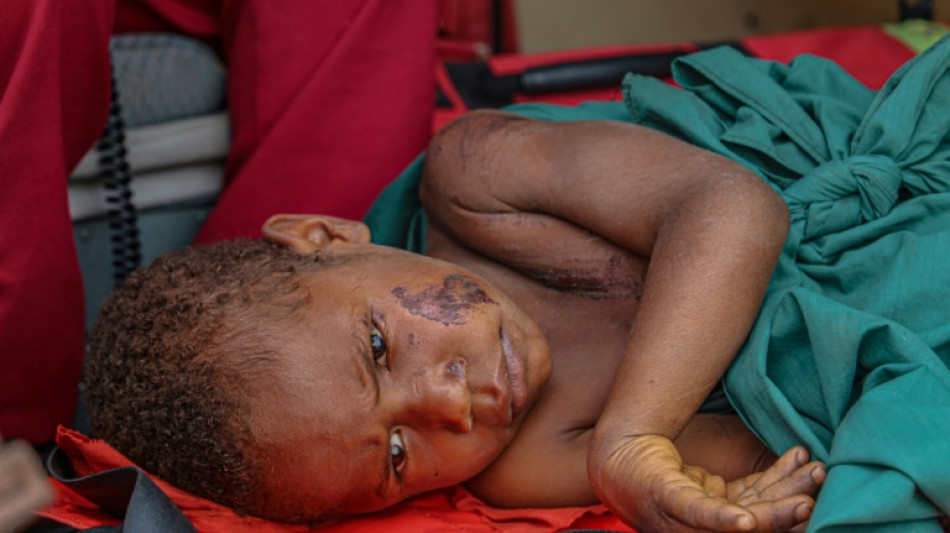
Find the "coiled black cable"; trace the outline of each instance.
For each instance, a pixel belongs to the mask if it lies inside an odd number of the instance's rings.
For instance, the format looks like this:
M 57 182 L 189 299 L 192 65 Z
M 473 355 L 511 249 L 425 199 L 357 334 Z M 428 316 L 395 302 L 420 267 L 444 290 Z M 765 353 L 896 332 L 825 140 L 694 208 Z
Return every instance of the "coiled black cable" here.
M 106 195 L 108 225 L 112 234 L 110 238 L 111 245 L 114 287 L 118 287 L 134 269 L 140 265 L 142 260 L 140 236 L 137 212 L 132 198 L 131 183 L 132 176 L 127 159 L 127 152 L 125 144 L 125 129 L 114 70 L 111 74 L 112 93 L 108 118 L 103 134 L 95 148 L 99 156 L 100 175 Z

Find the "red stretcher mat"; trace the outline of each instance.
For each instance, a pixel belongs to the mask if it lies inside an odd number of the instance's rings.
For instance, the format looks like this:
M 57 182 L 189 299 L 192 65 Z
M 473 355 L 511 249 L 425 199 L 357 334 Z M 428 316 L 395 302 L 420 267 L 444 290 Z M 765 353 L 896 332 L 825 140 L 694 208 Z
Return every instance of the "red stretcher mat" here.
M 383 531 L 415 533 L 454 531 L 473 533 L 492 532 L 535 533 L 587 528 L 632 531 L 600 506 L 581 508 L 501 510 L 488 507 L 462 488 L 454 487 L 411 499 L 385 512 L 356 518 L 319 530 L 328 533 L 350 533 Z M 833 59 L 871 88 L 880 88 L 891 73 L 916 53 L 878 26 L 813 30 L 743 39 L 739 44 L 752 56 L 785 62 L 802 52 Z M 308 527 L 283 525 L 251 517 L 240 516 L 229 509 L 177 489 L 153 477 L 161 489 L 174 501 L 201 532 L 308 532 Z M 495 56 L 487 63 L 495 75 L 502 76 L 553 63 L 636 53 L 690 52 L 699 48 L 690 42 L 666 45 L 606 47 L 547 54 Z M 61 428 L 56 441 L 72 460 L 77 474 L 84 475 L 131 464 L 128 460 L 103 441 L 90 439 L 74 431 Z M 119 520 L 106 514 L 56 480 L 57 503 L 37 514 L 79 528 L 116 524 Z M 512 102 L 541 101 L 570 105 L 585 100 L 614 100 L 621 96 L 616 88 L 608 87 L 547 94 L 514 94 Z M 440 109 L 436 114 L 435 129 L 468 109 L 443 67 L 436 75 L 440 89 L 452 107 Z
M 318 529 L 322 533 L 354 533 L 386 531 L 393 533 L 414 533 L 454 531 L 470 533 L 491 533 L 501 531 L 516 533 L 540 533 L 570 529 L 611 529 L 619 531 L 632 531 L 600 506 L 548 509 L 522 509 L 508 510 L 491 508 L 460 487 L 453 487 L 413 498 L 385 512 L 350 519 L 346 522 Z M 253 517 L 239 515 L 228 508 L 178 489 L 151 475 L 156 484 L 183 512 L 199 532 L 218 533 L 262 532 L 269 533 L 299 533 L 318 530 L 305 526 L 281 524 Z M 104 441 L 90 438 L 76 431 L 60 428 L 56 442 L 70 459 L 77 476 L 84 476 L 133 464 Z M 78 529 L 84 529 L 104 525 L 117 525 L 121 521 L 107 514 L 64 485 L 51 478 L 57 497 L 53 506 L 36 514 Z

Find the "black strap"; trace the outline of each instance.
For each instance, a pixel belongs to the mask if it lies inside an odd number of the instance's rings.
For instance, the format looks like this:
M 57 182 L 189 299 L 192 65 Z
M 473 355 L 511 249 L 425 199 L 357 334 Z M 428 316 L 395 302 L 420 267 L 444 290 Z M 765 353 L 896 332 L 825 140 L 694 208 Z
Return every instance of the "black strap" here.
M 194 527 L 171 500 L 139 469 L 133 466 L 117 468 L 86 476 L 76 477 L 73 472 L 68 458 L 58 446 L 51 453 L 47 461 L 48 470 L 53 477 L 109 514 L 124 521 L 119 531 L 127 533 L 191 533 L 196 532 Z
M 617 56 L 570 61 L 532 67 L 518 73 L 506 75 L 495 75 L 486 62 L 446 63 L 446 69 L 453 84 L 469 109 L 496 108 L 511 104 L 516 93 L 538 94 L 601 87 L 618 86 L 628 72 L 657 77 L 671 76 L 673 60 L 693 52 L 680 50 L 671 52 L 639 53 Z M 739 42 L 733 41 L 699 43 L 696 48 L 703 50 L 720 46 L 730 46 L 747 56 L 751 55 Z M 448 103 L 444 98 L 437 103 Z

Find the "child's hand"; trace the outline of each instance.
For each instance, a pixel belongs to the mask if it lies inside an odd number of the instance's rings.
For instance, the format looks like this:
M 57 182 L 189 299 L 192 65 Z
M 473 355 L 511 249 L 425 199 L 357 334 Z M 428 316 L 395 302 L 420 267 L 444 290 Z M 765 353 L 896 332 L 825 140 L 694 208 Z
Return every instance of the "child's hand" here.
M 660 532 L 688 532 L 708 530 L 733 531 L 784 531 L 808 519 L 814 506 L 814 497 L 826 477 L 823 465 L 817 462 L 807 463 L 808 453 L 801 447 L 792 448 L 784 454 L 766 471 L 729 482 L 700 468 L 684 465 L 673 443 L 667 438 L 657 435 L 643 435 L 631 439 L 618 447 L 600 467 L 590 465 L 597 493 L 610 509 L 643 533 Z

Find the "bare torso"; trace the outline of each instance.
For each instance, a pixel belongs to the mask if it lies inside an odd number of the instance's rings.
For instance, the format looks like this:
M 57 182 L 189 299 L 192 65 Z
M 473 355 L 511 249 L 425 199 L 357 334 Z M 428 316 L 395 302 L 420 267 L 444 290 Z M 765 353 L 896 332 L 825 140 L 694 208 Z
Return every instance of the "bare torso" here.
M 639 309 L 640 282 L 646 274 L 648 262 L 605 242 L 598 248 L 606 256 L 589 260 L 609 264 L 610 268 L 591 269 L 577 263 L 550 267 L 540 281 L 469 250 L 430 222 L 427 237 L 427 255 L 461 265 L 486 279 L 502 290 L 538 324 L 548 341 L 552 360 L 552 373 L 541 397 L 526 417 L 523 428 L 494 464 L 467 485 L 477 494 L 498 506 L 511 506 L 506 496 L 497 496 L 496 489 L 508 479 L 513 465 L 520 464 L 526 456 L 544 456 L 545 449 L 578 457 L 572 464 L 575 478 L 587 477 L 583 451 L 589 441 L 590 433 L 604 408 L 619 364 L 624 355 L 632 322 Z M 680 453 L 691 462 L 727 476 L 736 476 L 759 470 L 776 459 L 736 415 L 696 415 L 677 440 Z M 586 486 L 577 491 L 575 504 L 595 503 L 596 499 Z M 565 473 L 562 461 L 558 461 L 560 473 Z
M 467 485 L 483 499 L 501 506 L 585 504 L 597 502 L 588 481 L 587 456 L 592 431 L 604 410 L 621 361 L 631 352 L 630 331 L 638 312 L 649 259 L 561 217 L 532 211 L 530 205 L 523 213 L 473 187 L 487 176 L 511 174 L 517 168 L 520 187 L 538 187 L 532 194 L 544 198 L 550 177 L 547 154 L 538 158 L 531 148 L 522 151 L 498 149 L 503 145 L 519 142 L 519 117 L 486 115 L 469 130 L 459 127 L 461 143 L 444 145 L 448 153 L 436 144 L 429 156 L 445 162 L 432 165 L 453 181 L 451 188 L 444 188 L 442 178 L 424 181 L 423 204 L 431 208 L 426 255 L 464 266 L 497 286 L 534 319 L 548 340 L 552 361 L 551 379 L 510 445 L 491 466 Z M 774 458 L 735 415 L 694 415 L 675 442 L 684 459 L 730 479 L 745 475 Z M 609 201 L 611 192 L 594 185 L 581 193 Z M 518 188 L 505 191 L 515 202 L 524 198 Z M 641 407 L 654 410 L 664 409 L 661 401 Z M 513 132 L 507 138 L 496 133 L 513 125 Z M 440 224 L 450 224 L 454 232 L 445 231 Z M 490 187 L 507 187 L 506 183 L 494 182 Z M 638 204 L 620 205 L 622 209 L 633 209 Z M 538 487 L 552 486 L 550 495 Z M 609 175 L 613 170 L 604 167 L 600 172 Z M 469 149 L 481 156 L 470 158 Z M 521 494 L 531 494 L 530 499 L 521 499 Z
M 530 316 L 536 321 L 548 340 L 553 364 L 552 373 L 544 394 L 529 416 L 533 418 L 546 417 L 549 412 L 561 426 L 554 431 L 566 433 L 583 431 L 593 427 L 606 401 L 608 391 L 628 338 L 632 320 L 638 309 L 638 292 L 615 295 L 607 292 L 584 290 L 594 286 L 603 286 L 608 283 L 594 274 L 566 266 L 559 270 L 559 279 L 541 283 L 504 265 L 481 256 L 460 245 L 433 225 L 428 234 L 428 255 L 461 265 L 485 278 L 501 289 Z M 639 280 L 645 272 L 645 265 L 631 257 L 610 274 Z M 618 249 L 616 254 L 627 254 Z

